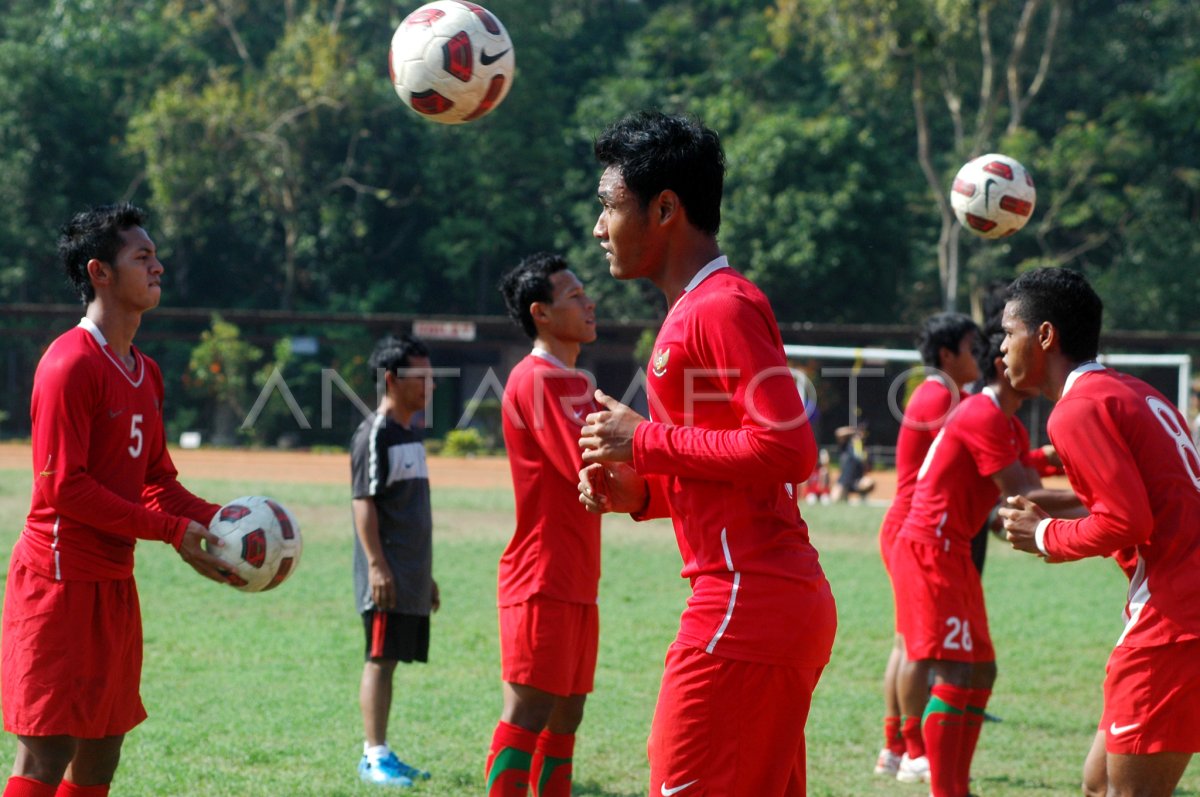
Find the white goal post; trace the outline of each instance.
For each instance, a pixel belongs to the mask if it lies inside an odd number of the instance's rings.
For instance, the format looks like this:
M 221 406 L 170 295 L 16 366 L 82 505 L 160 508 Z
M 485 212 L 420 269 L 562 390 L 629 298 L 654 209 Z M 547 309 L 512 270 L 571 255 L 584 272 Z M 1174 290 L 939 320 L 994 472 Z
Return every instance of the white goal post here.
M 914 350 L 864 347 L 847 347 L 812 345 L 788 344 L 783 347 L 789 359 L 811 358 L 841 360 L 855 362 L 903 362 L 920 363 L 920 355 Z M 1177 382 L 1176 405 L 1183 414 L 1188 415 L 1191 375 L 1191 355 L 1182 354 L 1116 353 L 1112 354 L 1101 354 L 1098 358 L 1099 362 L 1112 366 L 1145 366 L 1172 367 L 1177 370 Z

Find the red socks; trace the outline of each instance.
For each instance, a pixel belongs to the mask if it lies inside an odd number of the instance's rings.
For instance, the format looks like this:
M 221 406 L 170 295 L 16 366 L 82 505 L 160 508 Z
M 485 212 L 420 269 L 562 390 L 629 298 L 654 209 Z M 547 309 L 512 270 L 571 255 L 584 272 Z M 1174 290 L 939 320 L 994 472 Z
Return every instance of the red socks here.
M 884 719 L 884 729 L 885 747 L 896 756 L 902 756 L 906 751 L 906 744 L 901 729 L 901 718 L 898 716 L 886 716 Z
M 917 716 L 908 716 L 903 719 L 901 732 L 905 750 L 910 760 L 926 756 L 926 749 L 922 733 L 922 718 Z
M 969 760 L 964 768 L 960 762 L 965 731 L 965 713 L 970 690 L 944 683 L 934 685 L 922 721 L 922 725 L 930 769 L 930 784 L 932 797 L 962 797 L 966 792 L 960 790 L 959 775 L 969 767 Z
M 493 737 L 485 771 L 487 797 L 527 797 L 530 777 L 530 766 L 538 741 L 538 734 L 502 721 L 497 724 Z
M 110 787 L 109 784 L 104 784 L 88 786 L 81 786 L 64 779 L 60 784 L 54 797 L 108 797 Z
M 985 718 L 985 709 L 992 691 L 988 689 L 972 689 L 968 692 L 964 722 L 964 730 L 959 759 L 959 769 L 958 778 L 960 794 L 969 794 L 969 776 L 971 764 Z
M 3 797 L 54 797 L 58 787 L 54 785 L 48 784 L 32 779 L 14 775 L 9 778 L 3 793 Z
M 530 778 L 533 797 L 571 797 L 572 761 L 575 738 L 573 734 L 554 734 L 544 729 L 538 737 L 535 752 L 531 763 Z

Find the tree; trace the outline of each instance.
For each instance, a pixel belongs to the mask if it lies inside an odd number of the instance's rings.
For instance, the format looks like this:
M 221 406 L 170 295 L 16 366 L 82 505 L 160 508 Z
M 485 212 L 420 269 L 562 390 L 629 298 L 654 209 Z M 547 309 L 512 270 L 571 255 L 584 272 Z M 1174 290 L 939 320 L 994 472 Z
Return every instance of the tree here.
M 778 31 L 800 30 L 824 50 L 832 79 L 842 86 L 851 102 L 868 101 L 881 91 L 896 92 L 905 85 L 911 98 L 911 127 L 917 160 L 938 212 L 940 227 L 937 243 L 937 262 L 944 309 L 956 308 L 960 289 L 960 229 L 948 201 L 947 178 L 962 163 L 992 148 L 1020 158 L 1023 124 L 1031 105 L 1054 75 L 1054 52 L 1066 10 L 1063 0 L 1028 0 L 1004 5 L 987 0 L 965 3 L 947 3 L 929 0 L 779 0 Z

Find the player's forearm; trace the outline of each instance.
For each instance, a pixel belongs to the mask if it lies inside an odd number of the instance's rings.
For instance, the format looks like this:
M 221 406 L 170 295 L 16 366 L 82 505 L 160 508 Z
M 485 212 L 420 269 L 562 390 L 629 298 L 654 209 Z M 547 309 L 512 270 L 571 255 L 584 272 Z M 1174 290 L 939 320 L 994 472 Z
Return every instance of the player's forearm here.
M 118 536 L 132 538 L 165 541 L 177 546 L 188 523 L 188 518 L 157 511 L 127 500 L 109 490 L 85 472 L 79 471 L 59 478 L 52 476 L 40 476 L 35 484 L 47 501 L 58 513 L 79 523 Z
M 150 509 L 193 520 L 207 527 L 220 507 L 220 505 L 209 502 L 193 494 L 177 481 L 173 480 L 154 484 L 147 484 L 142 493 L 143 504 Z
M 353 513 L 356 535 L 366 557 L 368 565 L 373 567 L 382 565 L 386 562 L 380 537 L 377 509 L 371 501 L 363 499 L 355 499 L 353 505 Z
M 789 430 L 748 427 L 731 430 L 719 430 L 646 423 L 638 427 L 634 448 L 634 464 L 639 473 L 672 475 L 678 477 L 718 481 L 804 482 L 816 464 L 816 448 L 810 428 L 806 424 Z
M 1144 542 L 1148 535 L 1149 528 L 1129 519 L 1120 519 L 1104 514 L 1093 514 L 1078 520 L 1053 519 L 1047 525 L 1041 540 L 1041 546 L 1047 554 L 1057 558 L 1074 559 L 1095 556 L 1106 556 L 1117 550 Z
M 1044 488 L 1034 488 L 1025 493 L 1026 497 L 1044 509 L 1054 517 L 1067 519 L 1085 517 L 1087 512 L 1079 498 L 1073 491 Z

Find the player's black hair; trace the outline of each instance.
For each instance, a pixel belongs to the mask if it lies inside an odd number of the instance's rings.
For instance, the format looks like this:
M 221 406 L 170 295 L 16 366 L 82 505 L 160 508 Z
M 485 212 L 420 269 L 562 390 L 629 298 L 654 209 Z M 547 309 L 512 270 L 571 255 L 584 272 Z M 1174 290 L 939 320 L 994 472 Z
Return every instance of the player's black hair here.
M 429 352 L 425 343 L 417 337 L 407 334 L 401 334 L 397 336 L 389 335 L 378 341 L 369 359 L 369 365 L 375 373 L 382 369 L 397 375 L 400 370 L 411 366 L 411 358 L 416 357 L 429 357 Z
M 1014 315 L 1032 331 L 1044 322 L 1050 322 L 1058 332 L 1062 353 L 1074 362 L 1083 362 L 1097 358 L 1103 311 L 1102 300 L 1080 272 L 1060 267 L 1044 267 L 1025 272 L 1012 283 L 1007 294 Z
M 932 368 L 940 367 L 940 351 L 944 348 L 957 353 L 965 335 L 973 331 L 979 333 L 978 326 L 970 317 L 960 313 L 942 312 L 933 315 L 926 319 L 916 342 L 917 348 L 925 365 Z
M 605 167 L 616 167 L 631 193 L 638 197 L 643 209 L 661 192 L 670 189 L 679 196 L 691 224 L 703 232 L 716 236 L 720 226 L 725 160 L 718 134 L 690 118 L 645 109 L 632 114 L 609 126 L 598 136 L 594 144 L 595 157 Z
M 58 255 L 69 282 L 85 305 L 94 300 L 95 292 L 87 271 L 87 263 L 94 259 L 113 265 L 123 244 L 122 232 L 128 229 L 144 226 L 147 212 L 127 202 L 94 207 L 76 214 L 61 228 L 58 243 Z
M 526 256 L 519 264 L 502 276 L 498 286 L 503 298 L 510 318 L 520 326 L 531 340 L 537 338 L 537 330 L 530 311 L 532 302 L 553 302 L 553 288 L 550 275 L 568 269 L 568 264 L 564 257 L 555 253 L 539 252 Z

